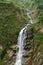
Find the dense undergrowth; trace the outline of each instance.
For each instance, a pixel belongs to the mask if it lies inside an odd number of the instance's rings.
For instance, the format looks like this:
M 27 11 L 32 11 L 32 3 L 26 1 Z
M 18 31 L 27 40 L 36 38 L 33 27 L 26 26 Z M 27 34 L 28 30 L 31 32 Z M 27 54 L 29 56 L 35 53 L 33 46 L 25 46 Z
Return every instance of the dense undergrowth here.
M 29 27 L 34 29 L 36 26 L 38 28 L 39 25 L 39 28 L 43 28 L 43 4 L 42 0 L 40 1 L 41 0 L 36 1 L 38 0 L 31 0 L 27 1 L 29 0 L 19 1 L 21 0 L 17 1 L 19 0 L 14 1 L 0 0 L 0 46 L 2 46 L 2 48 L 0 48 L 0 65 L 2 65 L 6 62 L 3 61 L 8 61 L 9 59 L 7 52 L 7 50 L 11 49 L 10 46 L 15 43 L 16 44 L 17 43 L 17 39 L 19 32 L 25 25 L 26 24 L 30 21 L 29 20 L 27 16 L 26 15 L 26 9 L 29 9 L 31 12 L 31 14 L 33 21 L 34 22 L 36 23 L 32 25 Z M 34 32 L 33 37 L 34 35 L 33 39 L 36 40 L 37 40 L 37 39 L 42 41 L 42 47 L 43 45 L 43 32 L 42 34 L 38 33 L 38 30 L 33 30 Z M 4 51 L 5 51 L 5 52 L 4 53 Z

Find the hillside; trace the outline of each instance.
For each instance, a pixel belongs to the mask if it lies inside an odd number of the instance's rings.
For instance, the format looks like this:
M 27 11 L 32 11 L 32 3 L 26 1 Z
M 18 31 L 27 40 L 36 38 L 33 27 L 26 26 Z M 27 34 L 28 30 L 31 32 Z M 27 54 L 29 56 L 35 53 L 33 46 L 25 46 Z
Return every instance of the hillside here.
M 29 19 L 26 14 L 26 9 L 29 9 L 31 12 L 31 14 L 30 14 L 34 23 L 34 24 L 31 25 L 29 29 L 28 27 L 27 34 L 27 36 L 26 41 L 24 45 L 24 48 L 25 52 L 23 52 L 23 54 L 22 65 L 43 65 L 43 4 L 42 0 L 41 1 L 39 0 L 28 0 L 30 1 L 26 0 L 27 1 L 23 0 L 24 1 L 21 0 L 17 1 L 19 0 L 14 1 L 10 0 L 12 1 L 8 0 L 9 1 L 5 0 L 7 1 L 4 0 L 1 0 L 0 3 L 0 65 L 14 65 L 16 58 L 16 51 L 18 51 L 17 40 L 20 30 L 29 22 Z

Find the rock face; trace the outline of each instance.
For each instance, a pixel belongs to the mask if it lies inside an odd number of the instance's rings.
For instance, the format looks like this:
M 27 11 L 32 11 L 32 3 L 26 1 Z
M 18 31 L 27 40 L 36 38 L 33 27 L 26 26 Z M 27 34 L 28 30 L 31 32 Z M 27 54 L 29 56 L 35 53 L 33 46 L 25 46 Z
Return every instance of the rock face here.
M 22 65 L 43 65 L 43 61 L 42 63 L 43 59 L 43 53 L 42 40 L 37 40 L 35 39 L 34 41 L 34 34 L 33 36 L 34 30 L 33 29 L 29 29 L 28 31 L 27 29 L 27 38 L 25 43 L 24 44 L 24 48 L 22 61 Z M 17 45 L 16 48 L 17 50 Z M 16 52 L 15 51 L 15 53 L 16 53 Z
M 2 16 L 2 18 L 0 18 L 0 23 L 2 21 L 3 23 L 0 24 L 1 26 L 0 29 L 2 33 L 0 33 L 0 36 L 2 40 L 4 40 L 4 42 L 3 41 L 0 42 L 3 43 L 7 45 L 4 46 L 4 48 L 8 46 L 9 49 L 9 46 L 8 45 L 10 45 L 10 49 L 7 50 L 7 53 L 9 58 L 7 61 L 6 59 L 3 59 L 4 63 L 2 64 L 1 65 L 5 64 L 4 65 L 14 65 L 15 62 L 15 59 L 16 59 L 16 53 L 18 51 L 18 46 L 17 46 L 17 37 L 19 32 L 21 28 L 24 27 L 25 23 L 23 22 L 23 19 L 22 16 L 20 16 L 20 14 L 19 14 L 20 12 L 16 11 L 16 17 L 15 17 L 15 9 L 14 6 L 12 5 L 11 4 L 9 5 L 9 4 L 2 4 L 2 3 L 0 5 L 1 10 L 0 10 L 0 16 Z M 26 42 L 24 43 L 24 51 L 23 51 L 22 65 L 43 65 L 43 44 L 42 44 L 43 43 L 43 40 L 40 40 L 40 39 L 34 39 L 34 33 L 35 33 L 35 31 L 39 31 L 38 33 L 41 32 L 41 34 L 43 34 L 43 28 L 39 29 L 40 27 L 39 26 L 38 27 L 36 26 L 36 28 L 33 29 L 29 29 L 27 30 L 27 38 L 26 38 Z M 2 10 L 3 8 L 5 8 L 4 10 Z M 12 20 L 10 20 L 11 18 L 13 18 Z M 6 21 L 7 21 L 7 24 L 6 24 Z M 11 21 L 14 23 L 11 23 Z M 3 26 L 3 23 L 4 23 L 4 26 Z M 3 7 L 1 8 L 2 5 Z M 5 20 L 5 22 L 3 20 Z M 14 27 L 12 27 L 13 25 Z M 2 11 L 2 14 L 1 11 Z M 4 12 L 4 15 L 3 12 Z M 16 40 L 16 43 L 15 40 Z M 5 7 L 5 6 L 7 6 Z M 5 12 L 4 11 L 5 10 Z M 8 12 L 10 12 L 8 13 Z M 3 17 L 3 16 L 5 16 Z M 7 18 L 9 18 L 7 19 Z M 8 20 L 9 19 L 9 21 Z M 14 20 L 16 20 L 14 21 Z M 9 27 L 7 28 L 7 27 Z M 36 29 L 36 28 L 38 28 Z M 34 31 L 34 30 L 36 30 Z M 7 33 L 5 34 L 5 33 Z M 6 42 L 8 42 L 6 43 Z M 7 43 L 9 43 L 7 44 Z M 11 43 L 11 45 L 10 44 Z M 3 5 L 4 5 L 4 6 Z M 10 9 L 9 8 L 10 8 Z M 11 11 L 10 10 L 11 10 Z M 14 18 L 15 17 L 15 18 Z M 16 18 L 16 19 L 15 19 Z M 11 24 L 10 23 L 11 23 Z M 17 26 L 17 27 L 16 27 Z M 19 26 L 19 27 L 18 26 Z M 16 28 L 16 29 L 15 29 Z M 13 30 L 12 30 L 13 29 Z M 17 33 L 16 33 L 17 32 Z M 16 36 L 17 35 L 17 36 Z M 14 37 L 15 36 L 15 37 Z M 5 39 L 5 40 L 4 39 Z M 3 44 L 2 45 L 3 45 Z
M 24 49 L 22 61 L 22 65 L 42 65 L 43 64 L 42 60 L 43 62 L 43 50 L 42 52 L 43 49 L 42 44 L 42 40 L 37 40 L 35 39 L 34 41 L 34 38 L 33 33 L 34 33 L 33 29 L 29 29 L 28 31 L 27 29 L 27 38 L 25 43 L 24 44 Z
M 22 64 L 23 65 L 43 65 L 43 50 L 42 52 L 43 48 L 42 46 L 43 44 L 42 45 L 43 41 L 39 39 L 36 39 L 34 40 L 33 32 L 34 33 L 33 29 L 31 29 L 27 31 L 27 36 L 26 43 L 24 43 L 24 48 L 23 57 L 22 61 L 23 59 Z
M 23 65 L 32 65 L 32 58 L 33 52 L 33 48 L 32 44 L 33 40 L 31 37 L 32 30 L 28 30 L 27 32 L 27 36 L 26 43 L 24 43 L 24 47 L 23 60 Z

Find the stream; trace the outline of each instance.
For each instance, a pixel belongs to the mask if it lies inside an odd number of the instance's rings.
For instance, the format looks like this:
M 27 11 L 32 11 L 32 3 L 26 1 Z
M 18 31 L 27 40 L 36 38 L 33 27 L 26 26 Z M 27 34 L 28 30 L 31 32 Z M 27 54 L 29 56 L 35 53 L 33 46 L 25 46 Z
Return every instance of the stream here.
M 24 44 L 27 37 L 27 33 L 26 32 L 30 25 L 34 23 L 33 22 L 30 14 L 31 14 L 29 10 L 27 9 L 26 8 L 27 13 L 26 13 L 28 17 L 29 19 L 30 17 L 30 20 L 28 24 L 22 29 L 21 30 L 18 36 L 18 39 L 17 44 L 19 48 L 19 49 L 16 56 L 16 61 L 14 65 L 22 65 L 22 60 L 23 52 L 24 48 L 23 50 L 23 44 Z

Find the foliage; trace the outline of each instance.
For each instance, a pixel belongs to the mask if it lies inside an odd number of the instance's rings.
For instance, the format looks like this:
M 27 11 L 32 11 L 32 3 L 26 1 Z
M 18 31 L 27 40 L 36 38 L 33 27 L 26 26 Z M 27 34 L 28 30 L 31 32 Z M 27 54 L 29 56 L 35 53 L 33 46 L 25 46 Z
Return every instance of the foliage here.
M 34 22 L 37 22 L 33 24 L 29 27 L 32 28 L 34 28 L 38 23 L 39 25 L 43 23 L 43 4 L 42 0 L 0 0 L 0 4 L 1 2 L 5 3 L 4 5 L 3 3 L 3 8 L 1 5 L 0 8 L 1 8 L 0 11 L 0 45 L 4 46 L 3 47 L 3 50 L 1 48 L 0 51 L 1 52 L 3 53 L 3 51 L 4 51 L 7 50 L 5 51 L 9 50 L 11 45 L 15 43 L 17 43 L 17 39 L 19 32 L 23 26 L 25 22 L 25 24 L 27 24 L 29 20 L 27 16 L 26 15 L 26 9 L 30 9 L 32 13 L 32 16 L 34 20 Z M 35 40 L 39 39 L 40 41 L 40 39 L 43 40 L 43 34 L 38 34 L 34 32 L 34 36 L 33 39 Z M 4 60 L 8 60 L 8 58 L 9 60 L 8 55 L 5 54 L 4 58 L 6 59 Z M 0 64 L 3 65 L 4 61 L 2 60 L 4 59 L 0 60 Z M 6 4 L 8 5 L 6 6 L 5 4 Z M 12 6 L 11 7 L 11 8 L 8 7 Z M 12 5 L 9 5 L 10 4 Z M 21 22 L 22 22 L 22 23 L 21 24 Z M 22 24 L 23 24 L 23 25 L 22 26 Z M 1 54 L 2 53 L 0 53 L 0 54 Z M 3 63 L 2 64 L 2 62 L 3 62 Z

